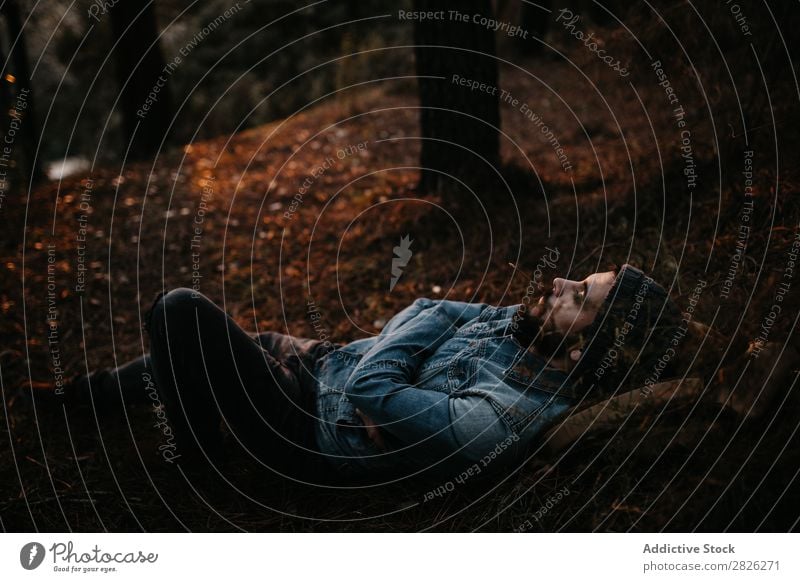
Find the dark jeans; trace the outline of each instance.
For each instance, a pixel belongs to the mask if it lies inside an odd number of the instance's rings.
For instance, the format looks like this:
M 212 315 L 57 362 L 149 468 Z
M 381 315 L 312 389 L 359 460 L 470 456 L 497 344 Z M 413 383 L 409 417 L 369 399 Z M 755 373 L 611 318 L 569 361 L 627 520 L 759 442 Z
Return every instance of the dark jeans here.
M 161 429 L 165 435 L 174 436 L 175 450 L 169 452 L 170 462 L 196 465 L 219 462 L 222 454 L 221 421 L 226 424 L 233 439 L 253 457 L 280 474 L 304 480 L 319 462 L 314 438 L 315 392 L 312 372 L 315 360 L 324 354 L 324 342 L 298 338 L 273 332 L 251 335 L 238 326 L 224 311 L 203 295 L 186 288 L 180 288 L 158 296 L 145 317 L 145 327 L 150 338 L 150 353 L 112 371 L 112 385 L 121 387 L 126 400 L 151 401 L 164 417 Z M 155 385 L 157 396 L 148 393 L 146 384 Z

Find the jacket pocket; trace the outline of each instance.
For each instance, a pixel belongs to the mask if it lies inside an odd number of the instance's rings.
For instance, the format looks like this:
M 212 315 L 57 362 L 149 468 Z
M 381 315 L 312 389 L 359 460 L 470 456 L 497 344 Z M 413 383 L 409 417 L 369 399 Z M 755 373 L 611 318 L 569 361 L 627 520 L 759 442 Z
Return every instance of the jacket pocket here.
M 369 437 L 365 426 L 361 423 L 359 418 L 359 422 L 340 421 L 335 424 L 334 431 L 338 441 L 343 449 L 349 456 L 358 457 L 367 457 L 378 456 L 383 453 Z
M 334 417 L 334 423 L 331 427 L 334 437 L 345 455 L 358 457 L 378 455 L 382 453 L 368 435 L 362 420 L 356 411 L 355 407 L 343 391 L 340 396 Z
M 540 402 L 537 402 L 521 394 L 511 390 L 489 393 L 482 390 L 472 389 L 459 392 L 461 396 L 479 396 L 488 402 L 510 431 L 515 435 L 520 436 L 532 421 L 537 417 L 546 406 L 548 400 L 544 399 Z
M 521 435 L 546 406 L 546 401 L 537 403 L 521 394 L 516 402 L 508 403 L 502 403 L 495 399 L 491 399 L 492 405 L 498 413 L 507 423 L 512 431 L 517 435 Z
M 506 421 L 513 432 L 520 436 L 540 414 L 546 406 L 546 402 L 532 406 L 527 406 L 522 403 L 517 403 L 507 406 L 503 406 L 496 402 L 492 402 L 498 413 L 505 417 Z

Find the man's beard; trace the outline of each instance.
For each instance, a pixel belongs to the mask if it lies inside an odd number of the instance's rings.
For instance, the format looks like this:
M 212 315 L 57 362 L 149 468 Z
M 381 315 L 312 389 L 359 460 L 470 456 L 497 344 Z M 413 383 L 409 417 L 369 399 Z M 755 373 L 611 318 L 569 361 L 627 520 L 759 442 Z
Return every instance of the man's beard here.
M 541 355 L 548 358 L 559 358 L 565 355 L 569 345 L 578 339 L 570 336 L 566 336 L 553 329 L 545 329 L 542 317 L 531 313 L 533 308 L 526 305 L 525 310 L 518 318 L 516 328 L 513 333 L 517 340 L 526 348 L 532 347 Z M 533 298 L 532 304 L 535 308 L 541 298 L 543 302 L 544 312 L 546 312 L 547 304 L 553 293 L 552 287 L 542 287 L 542 292 Z

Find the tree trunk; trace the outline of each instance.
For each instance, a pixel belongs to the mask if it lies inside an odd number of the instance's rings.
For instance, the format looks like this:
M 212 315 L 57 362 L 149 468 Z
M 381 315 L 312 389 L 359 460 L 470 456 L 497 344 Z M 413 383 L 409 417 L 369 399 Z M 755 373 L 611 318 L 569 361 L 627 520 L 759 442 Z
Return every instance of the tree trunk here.
M 521 11 L 521 25 L 525 30 L 529 32 L 529 38 L 525 39 L 520 39 L 518 44 L 521 48 L 521 54 L 528 56 L 534 55 L 546 52 L 545 47 L 542 43 L 547 32 L 549 23 L 552 15 L 546 11 L 552 9 L 552 0 L 540 0 L 533 4 L 523 3 Z M 534 40 L 533 36 L 541 40 Z
M 146 158 L 160 150 L 166 132 L 172 120 L 172 106 L 169 88 L 170 73 L 166 68 L 159 44 L 159 34 L 153 2 L 144 4 L 135 0 L 119 0 L 110 11 L 111 21 L 114 36 L 120 40 L 114 51 L 118 81 L 120 88 L 120 103 L 125 134 L 129 145 L 129 157 L 136 159 Z
M 471 196 L 458 181 L 463 181 L 468 188 L 479 188 L 495 175 L 494 167 L 499 165 L 499 105 L 498 68 L 495 56 L 495 40 L 493 31 L 472 22 L 473 14 L 492 18 L 491 0 L 464 0 L 456 3 L 437 0 L 414 0 L 414 11 L 443 11 L 443 19 L 415 20 L 415 51 L 419 93 L 422 140 L 420 164 L 422 168 L 419 187 L 421 191 L 453 196 Z M 463 79 L 485 84 L 484 90 L 473 90 L 457 82 Z M 455 11 L 467 18 L 467 22 L 452 15 Z
M 11 107 L 11 84 L 6 77 L 6 75 L 9 70 L 8 61 L 5 56 L 3 49 L 6 45 L 4 31 L 0 28 L 0 60 L 3 64 L 0 80 L 0 110 L 7 113 Z
M 20 174 L 35 182 L 43 177 L 36 151 L 37 147 L 38 129 L 34 112 L 34 101 L 25 35 L 18 3 L 14 0 L 7 0 L 2 7 L 2 12 L 7 21 L 10 45 L 9 55 L 3 70 L 3 105 L 8 105 L 4 110 L 9 117 L 4 128 L 9 128 L 12 121 L 17 127 L 12 147 L 17 144 L 23 154 L 17 158 L 25 161 L 18 164 Z M 9 86 L 14 87 L 14 92 L 9 90 Z

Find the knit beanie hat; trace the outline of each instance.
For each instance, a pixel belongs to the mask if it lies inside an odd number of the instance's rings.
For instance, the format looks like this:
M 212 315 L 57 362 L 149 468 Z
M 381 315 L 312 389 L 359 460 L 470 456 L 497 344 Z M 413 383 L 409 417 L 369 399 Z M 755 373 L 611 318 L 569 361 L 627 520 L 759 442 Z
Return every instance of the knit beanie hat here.
M 680 331 L 682 314 L 663 288 L 637 268 L 625 263 L 620 269 L 612 286 L 594 320 L 582 333 L 584 346 L 573 375 L 591 400 L 609 397 L 623 385 L 641 386 L 659 370 L 658 365 L 664 354 L 682 338 Z

